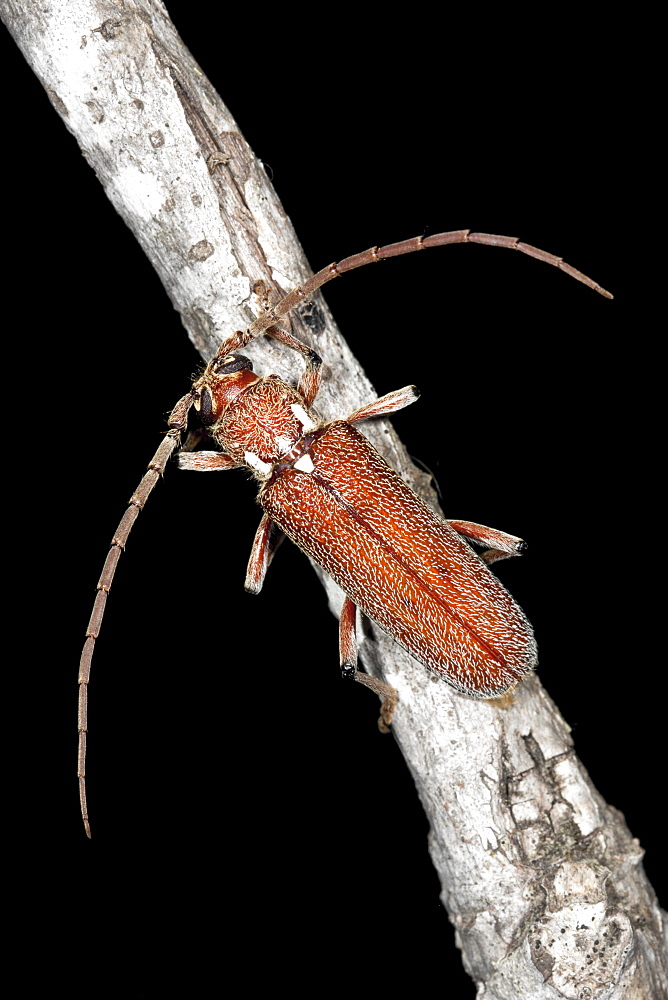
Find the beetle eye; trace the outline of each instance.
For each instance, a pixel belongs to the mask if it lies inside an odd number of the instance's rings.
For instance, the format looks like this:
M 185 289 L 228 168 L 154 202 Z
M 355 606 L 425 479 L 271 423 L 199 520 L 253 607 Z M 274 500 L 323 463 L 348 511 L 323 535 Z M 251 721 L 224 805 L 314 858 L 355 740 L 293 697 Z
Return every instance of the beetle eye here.
M 214 367 L 216 375 L 222 375 L 231 374 L 243 370 L 253 371 L 253 365 L 251 360 L 242 355 L 230 354 L 220 359 L 215 363 Z
M 213 400 L 210 392 L 208 388 L 204 388 L 201 392 L 199 399 L 195 401 L 195 407 L 198 412 L 199 417 L 202 423 L 206 425 L 213 423 L 215 420 L 215 416 L 213 413 Z

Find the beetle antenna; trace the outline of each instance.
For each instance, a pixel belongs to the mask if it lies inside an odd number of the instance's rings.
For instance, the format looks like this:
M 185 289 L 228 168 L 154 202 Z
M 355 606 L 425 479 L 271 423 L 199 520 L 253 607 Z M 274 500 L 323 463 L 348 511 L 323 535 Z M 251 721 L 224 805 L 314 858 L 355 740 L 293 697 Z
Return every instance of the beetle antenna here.
M 78 772 L 81 812 L 87 836 L 91 837 L 87 806 L 85 774 L 87 726 L 87 691 L 95 642 L 100 632 L 106 606 L 107 596 L 111 587 L 118 562 L 137 517 L 164 471 L 169 458 L 180 445 L 182 432 L 186 425 L 189 411 L 195 399 L 196 392 L 192 391 L 180 399 L 172 411 L 168 420 L 169 429 L 149 464 L 148 469 L 129 501 L 129 505 L 116 530 L 97 587 L 97 593 L 93 607 L 80 660 L 78 712 Z
M 272 308 L 265 311 L 244 331 L 236 331 L 222 343 L 215 357 L 222 357 L 243 347 L 273 326 L 326 283 L 346 272 L 370 263 L 432 247 L 460 243 L 475 243 L 512 249 L 556 267 L 608 299 L 613 299 L 612 294 L 586 275 L 565 262 L 562 258 L 522 242 L 517 238 L 462 230 L 438 234 L 427 237 L 420 236 L 381 247 L 374 247 L 329 265 L 318 272 L 301 285 L 291 291 Z

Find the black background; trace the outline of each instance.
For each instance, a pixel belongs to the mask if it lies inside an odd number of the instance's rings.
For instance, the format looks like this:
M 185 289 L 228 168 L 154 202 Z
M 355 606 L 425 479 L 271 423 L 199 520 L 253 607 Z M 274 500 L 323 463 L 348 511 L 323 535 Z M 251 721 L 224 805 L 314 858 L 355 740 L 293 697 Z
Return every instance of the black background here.
M 17 397 L 5 437 L 6 493 L 12 513 L 5 528 L 10 578 L 22 651 L 12 670 L 19 688 L 4 710 L 21 725 L 5 766 L 19 778 L 20 806 L 10 812 L 28 906 L 18 925 L 52 954 L 54 982 L 92 957 L 87 987 L 93 995 L 148 996 L 183 979 L 188 996 L 243 975 L 248 989 L 387 988 L 407 983 L 417 992 L 438 978 L 454 997 L 474 997 L 474 986 L 462 970 L 427 851 L 427 825 L 394 740 L 377 735 L 375 698 L 338 681 L 336 624 L 304 556 L 284 545 L 258 598 L 243 592 L 245 565 L 259 515 L 252 482 L 244 475 L 188 476 L 171 468 L 140 519 L 118 573 L 93 671 L 89 765 L 93 842 L 81 831 L 75 781 L 75 679 L 81 639 L 110 535 L 160 436 L 165 414 L 186 388 L 199 360 L 153 272 L 14 46 L 4 34 L 6 254 L 6 348 L 20 347 L 5 374 Z M 380 394 L 414 381 L 424 396 L 393 421 L 412 454 L 428 464 L 440 483 L 447 513 L 519 533 L 530 542 L 529 554 L 498 571 L 537 629 L 542 680 L 573 728 L 576 748 L 602 795 L 622 812 L 647 853 L 646 868 L 665 904 L 661 828 L 649 788 L 663 762 L 665 663 L 655 579 L 658 506 L 651 486 L 656 455 L 656 326 L 651 317 L 651 187 L 651 150 L 641 122 L 643 80 L 619 56 L 634 41 L 623 24 L 571 26 L 563 15 L 523 28 L 521 45 L 511 22 L 455 23 L 416 8 L 408 21 L 363 26 L 348 8 L 293 24 L 268 14 L 230 30 L 198 5 L 168 4 L 176 25 L 270 173 L 314 269 L 374 244 L 461 227 L 513 235 L 560 255 L 616 294 L 612 304 L 554 270 L 518 255 L 480 247 L 449 247 L 355 272 L 326 290 L 330 306 Z

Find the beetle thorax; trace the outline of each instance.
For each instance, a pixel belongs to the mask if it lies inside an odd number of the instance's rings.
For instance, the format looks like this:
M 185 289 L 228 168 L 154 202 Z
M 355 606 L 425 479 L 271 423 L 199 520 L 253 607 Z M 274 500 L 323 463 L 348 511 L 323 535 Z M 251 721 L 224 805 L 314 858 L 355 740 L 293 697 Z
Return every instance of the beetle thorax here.
M 210 429 L 211 435 L 224 452 L 241 464 L 246 464 L 263 478 L 269 475 L 272 466 L 292 450 L 301 438 L 315 427 L 315 422 L 306 410 L 304 401 L 299 393 L 275 375 L 270 375 L 245 388 L 234 400 Z

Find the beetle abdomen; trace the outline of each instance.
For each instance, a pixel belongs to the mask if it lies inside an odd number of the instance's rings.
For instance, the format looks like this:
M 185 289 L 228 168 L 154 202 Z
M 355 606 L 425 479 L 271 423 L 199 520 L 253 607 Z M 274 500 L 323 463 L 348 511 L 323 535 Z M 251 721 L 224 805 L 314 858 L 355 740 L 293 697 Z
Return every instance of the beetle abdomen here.
M 420 500 L 352 425 L 342 421 L 331 423 L 314 441 L 308 453 L 315 467 L 309 472 L 292 467 L 279 473 L 261 490 L 259 502 L 284 533 L 325 569 L 361 610 L 417 658 L 459 690 L 473 696 L 490 697 L 501 693 L 535 667 L 536 649 L 531 626 L 519 606 L 465 541 Z

